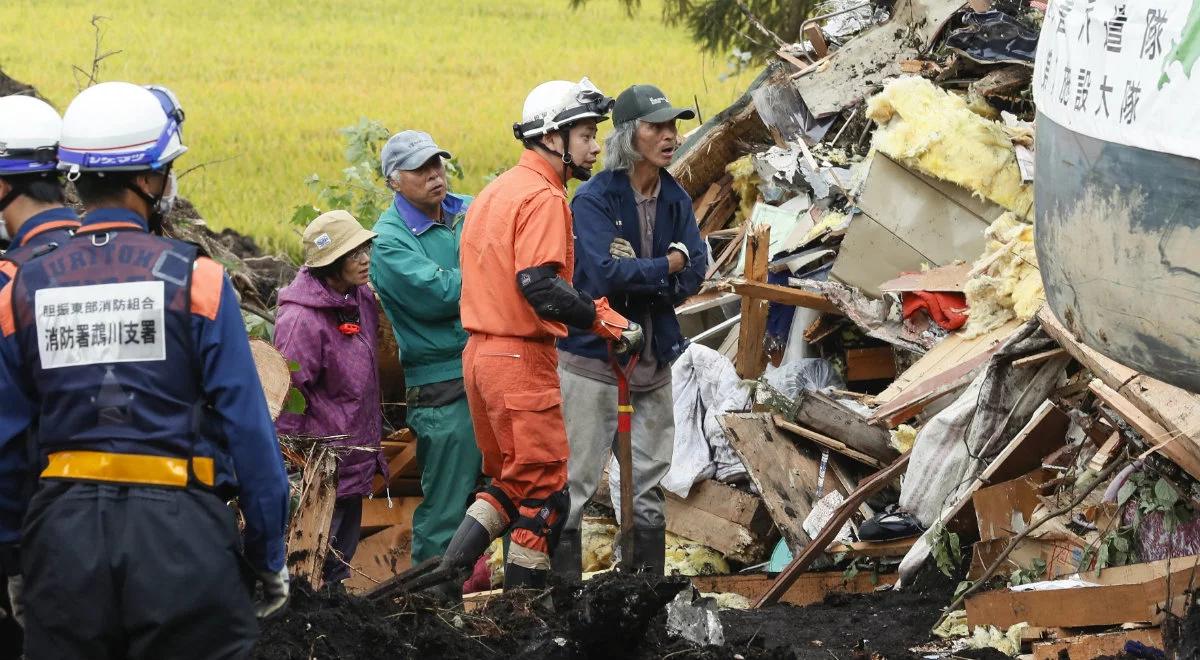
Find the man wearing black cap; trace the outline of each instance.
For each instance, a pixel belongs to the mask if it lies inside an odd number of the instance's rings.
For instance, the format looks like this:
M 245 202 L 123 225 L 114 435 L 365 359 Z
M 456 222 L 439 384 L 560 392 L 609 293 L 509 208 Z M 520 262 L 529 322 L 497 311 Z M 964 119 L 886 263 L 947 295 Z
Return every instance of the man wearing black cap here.
M 651 85 L 634 85 L 618 96 L 613 112 L 614 131 L 605 139 L 605 169 L 580 187 L 571 204 L 575 220 L 575 286 L 592 297 L 607 296 L 614 309 L 643 327 L 647 342 L 631 375 L 634 520 L 621 522 L 622 532 L 634 534 L 634 567 L 662 575 L 664 568 L 664 496 L 658 484 L 670 468 L 674 437 L 671 364 L 688 346 L 674 313 L 675 306 L 699 290 L 707 265 L 707 250 L 699 233 L 690 197 L 666 170 L 679 143 L 676 120 L 696 117 L 692 109 L 673 107 L 660 89 Z M 559 364 L 564 416 L 570 448 L 568 474 L 571 510 L 554 559 L 554 571 L 563 578 L 578 579 L 581 569 L 580 527 L 583 507 L 595 491 L 617 434 L 617 388 L 605 343 L 573 328 L 568 338 L 559 341 Z

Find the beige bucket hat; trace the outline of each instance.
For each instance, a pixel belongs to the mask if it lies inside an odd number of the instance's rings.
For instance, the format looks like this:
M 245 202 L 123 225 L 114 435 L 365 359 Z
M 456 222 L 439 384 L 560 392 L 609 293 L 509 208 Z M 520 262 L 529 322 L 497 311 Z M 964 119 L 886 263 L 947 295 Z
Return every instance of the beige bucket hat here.
M 326 266 L 363 244 L 377 237 L 376 233 L 364 229 L 350 213 L 344 210 L 334 210 L 322 214 L 309 223 L 303 233 L 303 245 L 305 253 L 305 266 L 316 267 Z

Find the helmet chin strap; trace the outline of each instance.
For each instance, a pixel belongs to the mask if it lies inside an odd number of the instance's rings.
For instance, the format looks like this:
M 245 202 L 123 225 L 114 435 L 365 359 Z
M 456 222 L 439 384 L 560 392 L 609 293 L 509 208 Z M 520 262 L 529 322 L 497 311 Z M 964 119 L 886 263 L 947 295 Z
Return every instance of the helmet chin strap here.
M 564 147 L 562 152 L 552 149 L 544 144 L 540 139 L 536 144 L 549 153 L 560 158 L 564 166 L 562 175 L 564 186 L 568 183 L 571 176 L 585 182 L 590 178 L 591 174 L 590 170 L 582 167 L 574 162 L 569 152 L 570 136 L 570 127 L 559 128 L 558 134 L 562 137 Z
M 143 190 L 132 180 L 127 184 L 127 188 L 133 192 L 148 205 L 147 223 L 150 233 L 158 235 L 163 235 L 164 218 L 160 203 L 166 194 L 169 183 L 171 165 L 169 164 L 160 172 L 163 176 L 163 188 L 157 196 L 152 196 Z

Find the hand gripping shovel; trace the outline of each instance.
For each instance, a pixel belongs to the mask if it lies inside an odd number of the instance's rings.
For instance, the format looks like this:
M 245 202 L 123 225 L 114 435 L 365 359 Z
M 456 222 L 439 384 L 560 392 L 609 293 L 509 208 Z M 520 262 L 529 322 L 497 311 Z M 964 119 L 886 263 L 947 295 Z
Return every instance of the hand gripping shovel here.
M 633 530 L 634 506 L 633 469 L 631 424 L 634 409 L 630 398 L 629 379 L 640 357 L 636 353 L 630 357 L 628 364 L 624 368 L 620 365 L 615 354 L 610 349 L 610 365 L 616 377 L 618 393 L 617 422 L 617 459 L 619 466 L 620 488 L 620 571 L 633 572 L 634 535 Z

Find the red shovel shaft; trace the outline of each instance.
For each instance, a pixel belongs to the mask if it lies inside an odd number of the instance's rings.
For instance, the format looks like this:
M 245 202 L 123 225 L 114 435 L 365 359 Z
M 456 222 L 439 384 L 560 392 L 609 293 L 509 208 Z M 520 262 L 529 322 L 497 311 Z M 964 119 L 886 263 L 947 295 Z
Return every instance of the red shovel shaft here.
M 634 503 L 632 443 L 632 421 L 633 407 L 630 400 L 629 379 L 638 360 L 638 355 L 633 355 L 623 369 L 614 356 L 609 361 L 616 377 L 618 393 L 617 428 L 617 458 L 619 467 L 620 487 L 620 533 L 621 569 L 628 571 L 633 568 L 634 537 L 633 530 Z

